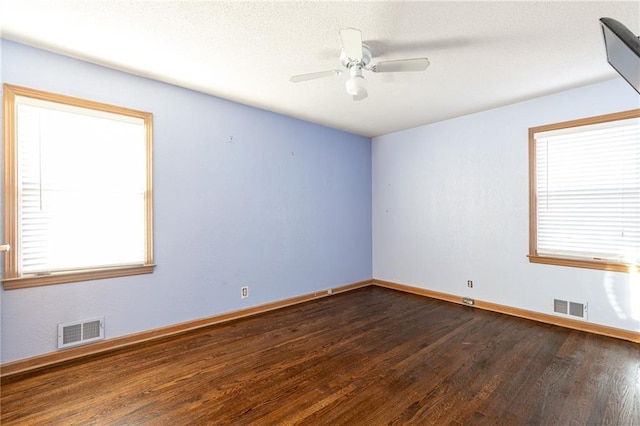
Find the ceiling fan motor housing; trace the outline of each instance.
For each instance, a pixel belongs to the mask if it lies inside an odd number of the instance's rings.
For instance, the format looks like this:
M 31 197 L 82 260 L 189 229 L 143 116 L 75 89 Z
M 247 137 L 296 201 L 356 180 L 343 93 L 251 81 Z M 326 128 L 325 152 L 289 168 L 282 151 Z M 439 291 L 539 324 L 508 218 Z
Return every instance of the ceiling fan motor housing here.
M 353 96 L 358 97 L 366 96 L 365 80 L 362 74 L 363 68 L 371 62 L 371 53 L 369 47 L 362 43 L 362 56 L 359 60 L 348 57 L 344 48 L 341 51 L 340 59 L 342 64 L 349 70 L 350 77 L 345 84 L 347 93 Z
M 367 45 L 363 43 L 362 46 L 362 57 L 359 61 L 349 58 L 345 52 L 344 48 L 341 49 L 340 60 L 343 66 L 344 66 L 348 69 L 350 69 L 352 65 L 359 65 L 363 68 L 367 66 L 370 62 L 372 57 L 370 49 Z

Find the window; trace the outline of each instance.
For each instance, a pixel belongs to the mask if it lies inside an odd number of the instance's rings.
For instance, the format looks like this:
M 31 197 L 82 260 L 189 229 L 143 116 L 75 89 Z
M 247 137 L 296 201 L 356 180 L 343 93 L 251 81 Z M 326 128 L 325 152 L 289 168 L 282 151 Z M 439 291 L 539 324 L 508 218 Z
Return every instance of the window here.
M 530 250 L 529 257 L 531 262 L 617 271 L 626 271 L 640 266 L 640 109 L 630 111 L 529 129 L 530 193 Z
M 153 272 L 152 224 L 152 114 L 5 84 L 4 91 L 4 241 L 10 248 L 5 253 L 3 283 L 5 289 L 9 289 L 148 273 Z

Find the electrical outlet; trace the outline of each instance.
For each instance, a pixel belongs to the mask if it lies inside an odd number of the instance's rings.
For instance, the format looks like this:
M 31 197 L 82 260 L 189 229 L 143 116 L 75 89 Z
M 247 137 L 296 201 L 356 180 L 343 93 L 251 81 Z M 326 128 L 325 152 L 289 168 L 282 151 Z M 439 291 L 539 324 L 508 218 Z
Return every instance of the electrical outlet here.
M 472 280 L 468 280 L 467 282 L 467 286 L 470 288 L 473 288 L 473 282 Z
M 248 296 L 248 286 L 245 286 L 241 287 L 241 298 L 247 298 Z

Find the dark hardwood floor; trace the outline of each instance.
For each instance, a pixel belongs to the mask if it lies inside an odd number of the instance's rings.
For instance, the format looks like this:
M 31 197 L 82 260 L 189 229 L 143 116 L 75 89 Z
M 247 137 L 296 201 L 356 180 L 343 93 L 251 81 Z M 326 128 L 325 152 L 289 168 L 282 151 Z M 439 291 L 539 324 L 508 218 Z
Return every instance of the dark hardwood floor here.
M 208 328 L 145 345 L 4 380 L 1 391 L 1 425 L 227 425 L 291 425 L 385 425 L 389 424 L 448 425 L 528 425 L 640 425 L 640 346 L 633 343 L 562 328 L 377 287 L 370 287 Z

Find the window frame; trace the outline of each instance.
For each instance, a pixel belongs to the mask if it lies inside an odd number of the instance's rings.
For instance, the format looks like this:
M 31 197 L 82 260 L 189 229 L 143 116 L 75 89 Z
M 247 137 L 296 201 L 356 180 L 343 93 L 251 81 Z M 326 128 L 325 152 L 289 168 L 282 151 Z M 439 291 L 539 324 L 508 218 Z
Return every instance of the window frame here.
M 640 272 L 640 265 L 633 265 L 602 260 L 592 260 L 561 257 L 542 256 L 537 254 L 537 176 L 536 147 L 535 134 L 548 131 L 616 121 L 640 117 L 640 108 L 631 110 L 597 116 L 529 128 L 528 154 L 529 158 L 529 252 L 528 256 L 530 263 L 534 263 L 601 270 L 621 272 Z
M 153 117 L 151 113 L 84 99 L 4 83 L 3 88 L 4 127 L 3 142 L 3 175 L 4 181 L 2 197 L 4 204 L 4 239 L 1 243 L 9 245 L 9 250 L 3 252 L 4 263 L 2 283 L 5 290 L 84 281 L 152 273 L 155 267 L 153 256 L 153 207 L 152 160 Z M 132 265 L 58 272 L 41 275 L 20 275 L 18 268 L 19 263 L 17 246 L 18 238 L 19 215 L 18 208 L 18 183 L 16 124 L 16 97 L 26 97 L 66 105 L 142 119 L 145 127 L 146 165 L 146 188 L 144 201 L 145 219 L 145 257 L 143 265 Z

